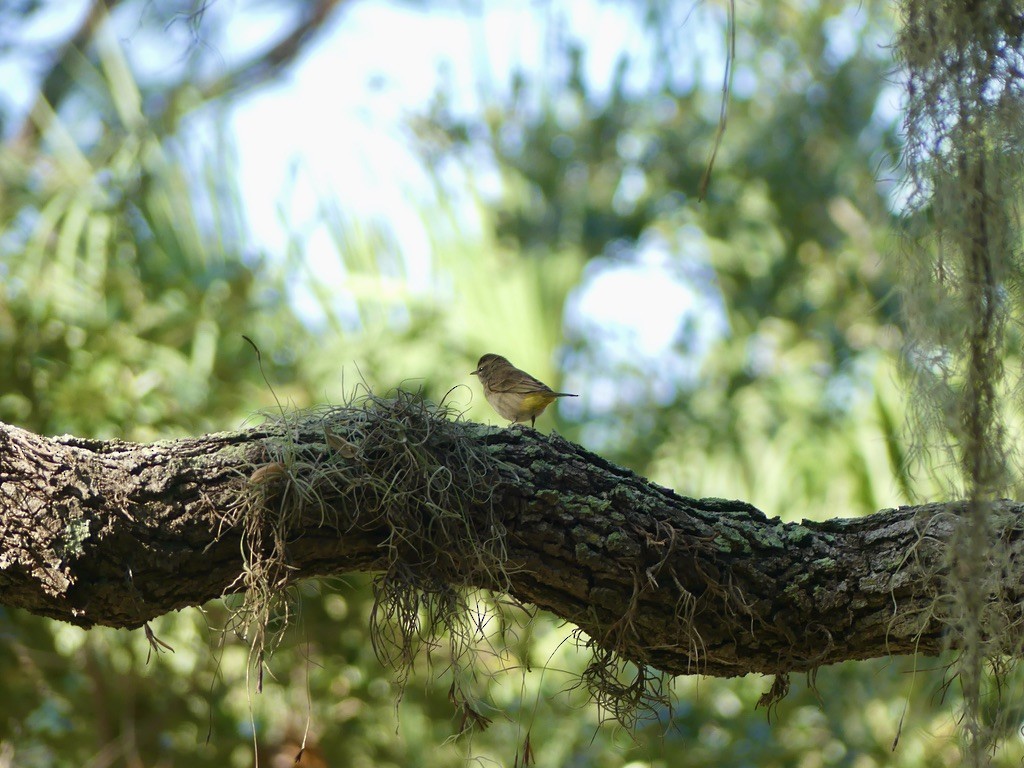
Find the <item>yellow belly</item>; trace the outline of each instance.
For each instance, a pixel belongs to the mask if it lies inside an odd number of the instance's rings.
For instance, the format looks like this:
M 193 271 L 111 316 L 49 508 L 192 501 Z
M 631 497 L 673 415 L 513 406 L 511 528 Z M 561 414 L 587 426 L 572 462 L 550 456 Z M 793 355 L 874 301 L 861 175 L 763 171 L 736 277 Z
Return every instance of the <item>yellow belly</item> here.
M 486 393 L 487 400 L 502 417 L 514 422 L 524 422 L 532 419 L 541 414 L 550 403 L 556 399 L 553 395 L 544 393 L 533 393 L 525 394 L 496 392 Z

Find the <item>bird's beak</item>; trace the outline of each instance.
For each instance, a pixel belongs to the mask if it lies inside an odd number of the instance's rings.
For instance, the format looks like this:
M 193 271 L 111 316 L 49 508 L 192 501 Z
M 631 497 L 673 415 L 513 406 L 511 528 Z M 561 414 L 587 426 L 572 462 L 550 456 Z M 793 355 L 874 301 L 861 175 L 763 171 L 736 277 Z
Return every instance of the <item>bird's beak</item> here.
M 479 373 L 479 369 L 473 371 L 468 375 L 478 375 Z

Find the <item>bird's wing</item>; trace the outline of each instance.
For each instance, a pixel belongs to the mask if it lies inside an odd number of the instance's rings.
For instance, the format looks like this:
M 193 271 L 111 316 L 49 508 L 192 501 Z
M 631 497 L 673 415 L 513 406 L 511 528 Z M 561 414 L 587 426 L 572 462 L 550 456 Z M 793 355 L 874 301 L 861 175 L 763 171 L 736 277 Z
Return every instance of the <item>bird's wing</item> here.
M 493 391 L 520 394 L 527 394 L 541 392 L 547 393 L 552 391 L 549 387 L 537 379 L 522 371 L 517 369 L 515 373 L 510 373 L 503 376 L 495 382 L 491 382 L 490 387 Z

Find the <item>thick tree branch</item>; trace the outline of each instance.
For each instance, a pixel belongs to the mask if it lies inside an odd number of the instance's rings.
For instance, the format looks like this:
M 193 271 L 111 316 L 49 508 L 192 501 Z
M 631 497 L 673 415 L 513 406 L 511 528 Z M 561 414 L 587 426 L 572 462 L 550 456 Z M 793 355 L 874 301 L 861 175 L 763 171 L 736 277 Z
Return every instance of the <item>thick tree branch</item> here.
M 394 570 L 397 555 L 412 572 L 429 562 L 450 584 L 499 589 L 577 624 L 599 645 L 672 674 L 701 673 L 722 676 L 807 670 L 837 661 L 943 649 L 946 552 L 961 513 L 958 504 L 937 504 L 883 511 L 865 518 L 793 523 L 768 518 L 746 502 L 683 498 L 562 439 L 519 428 L 497 429 L 443 418 L 403 397 L 240 431 L 146 445 L 65 437 L 46 438 L 0 424 L 0 604 L 85 626 L 137 627 L 154 617 L 243 589 L 253 530 L 273 531 L 284 558 L 280 582 L 353 571 Z M 996 542 L 1006 553 L 1000 582 L 985 589 L 1020 602 L 1023 505 L 1006 501 L 992 506 Z M 501 569 L 480 568 L 459 558 L 464 549 L 429 537 L 460 528 L 502 554 Z M 420 520 L 420 532 L 396 542 L 393 509 L 400 502 Z

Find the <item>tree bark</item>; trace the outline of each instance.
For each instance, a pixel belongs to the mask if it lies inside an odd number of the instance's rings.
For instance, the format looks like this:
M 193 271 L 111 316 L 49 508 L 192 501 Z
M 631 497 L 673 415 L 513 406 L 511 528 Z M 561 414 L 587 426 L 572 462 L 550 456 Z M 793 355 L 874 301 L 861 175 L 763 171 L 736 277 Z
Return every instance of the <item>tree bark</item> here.
M 448 584 L 500 590 L 579 625 L 597 646 L 671 674 L 733 675 L 803 671 L 834 662 L 916 652 L 935 654 L 944 648 L 947 554 L 963 508 L 955 502 L 885 510 L 864 518 L 782 523 L 742 501 L 684 498 L 555 435 L 547 436 L 526 428 L 498 429 L 449 419 L 407 396 L 287 418 L 248 430 L 148 444 L 41 436 L 0 424 L 0 604 L 84 626 L 138 627 L 154 617 L 244 589 L 254 555 L 281 555 L 272 589 L 306 578 L 356 571 L 441 573 Z M 998 582 L 985 588 L 1005 605 L 1020 603 L 1023 505 L 1005 500 L 992 505 L 994 546 L 1005 553 Z M 499 568 L 485 567 L 463 553 L 480 541 L 500 556 Z M 403 536 L 396 538 L 395 505 L 405 505 Z M 466 541 L 452 542 L 452 531 L 465 531 Z M 419 523 L 410 535 L 410 513 Z

